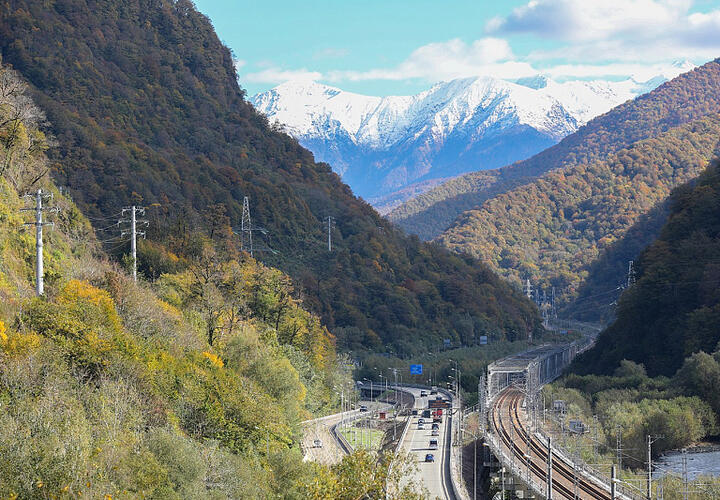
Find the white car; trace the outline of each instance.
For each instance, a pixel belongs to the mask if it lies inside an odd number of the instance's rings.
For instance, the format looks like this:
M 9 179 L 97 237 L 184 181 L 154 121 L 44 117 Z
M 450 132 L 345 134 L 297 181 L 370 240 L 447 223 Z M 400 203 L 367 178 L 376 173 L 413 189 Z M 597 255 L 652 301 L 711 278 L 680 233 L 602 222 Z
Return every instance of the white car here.
M 431 439 L 429 445 L 429 449 L 433 450 L 437 450 L 438 448 L 438 440 L 436 439 Z

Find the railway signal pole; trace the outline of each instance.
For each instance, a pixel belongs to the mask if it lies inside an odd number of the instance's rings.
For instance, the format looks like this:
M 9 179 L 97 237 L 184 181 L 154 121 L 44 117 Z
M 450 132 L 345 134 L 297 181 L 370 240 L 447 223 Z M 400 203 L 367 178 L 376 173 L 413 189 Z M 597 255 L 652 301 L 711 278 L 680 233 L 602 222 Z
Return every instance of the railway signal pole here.
M 19 210 L 24 211 L 35 211 L 36 218 L 35 222 L 25 223 L 26 226 L 34 225 L 36 228 L 36 295 L 41 297 L 44 293 L 44 279 L 43 246 L 43 226 L 54 226 L 55 223 L 43 222 L 43 210 L 58 213 L 60 208 L 52 208 L 42 207 L 43 199 L 52 199 L 52 193 L 45 193 L 42 189 L 38 189 L 37 193 L 24 195 L 26 197 L 35 199 L 35 207 L 25 208 Z

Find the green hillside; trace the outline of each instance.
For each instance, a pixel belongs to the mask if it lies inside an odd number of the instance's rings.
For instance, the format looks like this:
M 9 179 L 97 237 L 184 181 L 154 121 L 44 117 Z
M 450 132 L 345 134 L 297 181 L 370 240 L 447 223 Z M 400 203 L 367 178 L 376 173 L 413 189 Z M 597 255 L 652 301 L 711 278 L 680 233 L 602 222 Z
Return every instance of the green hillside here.
M 605 161 L 607 157 L 639 141 L 655 137 L 675 127 L 691 122 L 709 114 L 720 112 L 720 62 L 716 60 L 670 81 L 651 92 L 617 107 L 607 113 L 596 118 L 554 146 L 528 159 L 500 169 L 470 173 L 447 182 L 395 209 L 388 217 L 408 231 L 428 240 L 435 238 L 452 225 L 456 218 L 465 211 L 479 207 L 487 200 L 521 185 L 534 181 L 538 176 L 555 169 L 564 169 L 597 161 Z
M 701 351 L 711 353 L 720 347 L 720 296 L 718 292 L 720 280 L 720 169 L 716 163 L 694 183 L 686 185 L 676 190 L 671 197 L 670 215 L 657 240 L 644 250 L 636 262 L 638 282 L 624 293 L 619 301 L 617 320 L 599 336 L 596 346 L 578 361 L 575 370 L 580 373 L 610 373 L 623 358 L 644 364 L 650 375 L 670 375 L 680 368 L 685 358 Z
M 668 215 L 669 198 L 665 200 L 646 213 L 640 216 L 637 222 L 630 227 L 621 238 L 600 252 L 598 257 L 587 268 L 587 276 L 578 288 L 577 297 L 563 307 L 559 316 L 573 318 L 583 321 L 608 323 L 615 318 L 617 300 L 627 285 L 630 260 L 634 261 L 640 253 L 658 237 Z
M 613 461 L 618 435 L 627 451 L 623 462 L 626 467 L 643 470 L 646 466 L 647 435 L 659 436 L 652 448 L 653 456 L 716 439 L 720 417 L 720 294 L 720 167 L 716 161 L 698 178 L 674 190 L 668 200 L 632 229 L 637 232 L 646 227 L 660 235 L 635 258 L 638 280 L 620 296 L 616 320 L 600 334 L 594 347 L 574 360 L 569 374 L 545 389 L 548 401 L 560 398 L 569 402 L 568 417 L 590 421 L 596 418 L 600 425 L 596 435 L 610 452 L 600 462 Z M 716 498 L 718 490 L 718 479 L 700 476 L 690 487 L 703 492 L 701 498 Z M 680 484 L 674 484 L 662 478 L 666 495 L 681 496 Z M 609 252 L 629 252 L 635 242 L 619 241 Z M 659 230 L 654 229 L 659 221 L 666 221 Z M 595 300 L 591 294 L 587 301 Z
M 165 272 L 182 270 L 198 252 L 189 244 L 197 231 L 229 239 L 228 228 L 240 226 L 243 197 L 249 196 L 254 224 L 266 228 L 267 234 L 255 233 L 255 245 L 275 250 L 257 254 L 266 264 L 279 267 L 293 276 L 306 307 L 320 315 L 344 349 L 389 348 L 400 355 L 426 351 L 445 339 L 475 338 L 487 333 L 497 338 L 518 339 L 541 330 L 536 309 L 479 262 L 402 235 L 352 192 L 326 165 L 315 163 L 312 155 L 287 135 L 274 129 L 248 105 L 237 83 L 231 52 L 220 43 L 208 19 L 196 11 L 189 0 L 168 1 L 140 0 L 20 0 L 0 9 L 0 50 L 4 61 L 20 71 L 31 84 L 33 96 L 47 113 L 60 146 L 50 153 L 54 177 L 101 229 L 114 219 L 121 207 L 133 203 L 150 206 L 150 244 L 141 246 L 141 273 L 151 281 Z M 324 217 L 334 216 L 333 252 L 327 252 Z M 107 245 L 118 253 L 127 252 L 114 241 Z
M 71 201 L 48 180 L 46 151 L 54 146 L 41 111 L 28 98 L 21 78 L 0 66 L 0 292 L 0 494 L 0 498 L 271 498 L 307 498 L 306 485 L 317 471 L 303 462 L 299 447 L 300 421 L 338 406 L 336 386 L 352 383 L 336 359 L 333 336 L 292 297 L 292 284 L 286 275 L 212 242 L 206 235 L 197 235 L 193 243 L 202 249 L 201 255 L 184 271 L 166 274 L 154 286 L 138 285 L 104 254 L 90 224 Z M 37 298 L 34 291 L 35 231 L 22 225 L 34 216 L 21 210 L 34 203 L 19 194 L 40 188 L 53 196 L 46 204 L 62 210 L 45 214 L 56 226 L 44 233 L 45 296 Z
M 519 283 L 527 277 L 545 287 L 554 286 L 570 296 L 574 295 L 576 288 L 587 275 L 587 267 L 598 257 L 599 253 L 619 239 L 643 215 L 665 199 L 673 188 L 699 175 L 716 154 L 720 137 L 720 115 L 715 114 L 669 130 L 654 138 L 640 141 L 611 155 L 607 159 L 547 173 L 538 179 L 487 201 L 478 209 L 467 212 L 437 240 L 455 251 L 469 253 L 491 263 L 504 275 Z M 619 282 L 626 274 L 622 271 L 614 279 Z

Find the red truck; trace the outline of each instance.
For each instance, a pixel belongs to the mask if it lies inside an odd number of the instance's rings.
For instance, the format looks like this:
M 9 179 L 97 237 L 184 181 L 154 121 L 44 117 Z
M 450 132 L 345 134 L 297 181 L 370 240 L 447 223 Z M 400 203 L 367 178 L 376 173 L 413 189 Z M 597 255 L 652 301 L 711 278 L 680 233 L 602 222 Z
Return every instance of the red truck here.
M 432 411 L 432 414 L 433 422 L 442 422 L 443 409 L 436 409 Z

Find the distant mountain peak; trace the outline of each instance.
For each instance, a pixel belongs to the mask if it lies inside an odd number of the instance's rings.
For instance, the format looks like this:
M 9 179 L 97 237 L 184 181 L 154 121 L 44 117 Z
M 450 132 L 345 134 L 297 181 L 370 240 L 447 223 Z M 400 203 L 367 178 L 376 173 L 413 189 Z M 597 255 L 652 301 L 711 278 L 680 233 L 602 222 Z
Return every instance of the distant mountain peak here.
M 549 77 L 539 74 L 534 76 L 517 79 L 515 82 L 519 85 L 525 86 L 534 89 L 542 89 L 547 87 L 550 81 Z
M 382 198 L 400 192 L 417 193 L 418 189 L 405 189 L 412 186 L 432 185 L 434 179 L 452 177 L 466 172 L 500 167 L 528 157 L 556 143 L 596 116 L 667 81 L 665 74 L 648 81 L 581 81 L 555 82 L 546 75 L 539 74 L 512 82 L 490 76 L 467 77 L 438 83 L 415 95 L 382 97 L 357 94 L 311 80 L 292 80 L 253 97 L 251 103 L 272 121 L 278 121 L 320 160 L 328 162 L 358 194 L 369 199 L 382 209 Z M 686 62 L 680 62 L 677 69 L 686 68 Z

